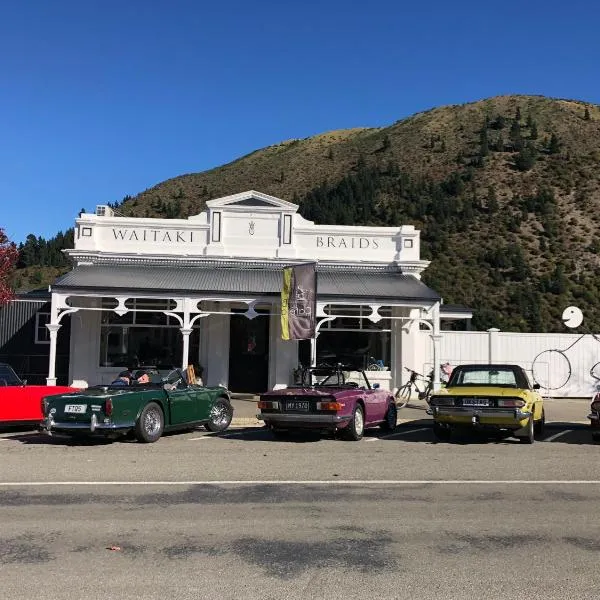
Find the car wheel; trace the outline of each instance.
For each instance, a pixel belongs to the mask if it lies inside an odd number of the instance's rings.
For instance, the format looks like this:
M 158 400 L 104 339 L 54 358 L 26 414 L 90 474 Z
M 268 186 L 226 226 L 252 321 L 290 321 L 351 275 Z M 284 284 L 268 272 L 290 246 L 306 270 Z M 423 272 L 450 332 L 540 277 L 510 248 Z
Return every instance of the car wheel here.
M 526 444 L 533 444 L 535 440 L 534 418 L 533 415 L 529 419 L 527 424 L 525 428 L 526 434 L 521 436 L 517 436 L 520 442 Z
M 353 441 L 358 441 L 363 438 L 364 432 L 364 412 L 362 407 L 359 403 L 355 407 L 352 418 L 346 429 L 347 438 Z
M 593 432 L 592 435 L 592 440 L 597 442 L 600 441 L 600 432 Z
M 450 441 L 451 437 L 451 427 L 443 425 L 439 423 L 433 423 L 433 429 L 434 437 L 439 441 L 446 442 Z
M 397 425 L 397 408 L 394 402 L 391 402 L 388 407 L 385 417 L 384 423 L 380 426 L 382 430 L 387 431 L 394 431 Z
M 135 426 L 135 437 L 139 442 L 148 443 L 156 442 L 162 435 L 164 428 L 164 416 L 161 408 L 157 403 L 151 402 L 143 408 Z
M 534 431 L 535 435 L 539 437 L 543 435 L 545 428 L 545 413 L 543 409 L 542 408 L 542 413 L 541 418 L 540 420 L 534 423 Z
M 211 409 L 209 416 L 210 420 L 205 425 L 206 429 L 211 432 L 220 432 L 226 430 L 231 423 L 233 415 L 233 408 L 227 400 L 221 398 L 216 401 Z

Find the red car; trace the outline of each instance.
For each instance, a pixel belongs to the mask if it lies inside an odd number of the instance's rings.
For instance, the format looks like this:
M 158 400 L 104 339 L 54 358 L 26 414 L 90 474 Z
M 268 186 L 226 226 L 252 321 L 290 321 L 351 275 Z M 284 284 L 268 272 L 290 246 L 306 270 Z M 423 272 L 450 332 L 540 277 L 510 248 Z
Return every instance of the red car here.
M 266 392 L 260 396 L 258 419 L 262 419 L 276 437 L 282 437 L 292 430 L 306 430 L 335 432 L 339 430 L 352 440 L 361 440 L 366 428 L 379 427 L 387 431 L 393 431 L 397 423 L 397 409 L 394 398 L 390 391 L 372 387 L 364 371 L 338 365 L 334 367 L 317 367 L 305 369 L 302 374 L 302 386 Z M 351 370 L 358 373 L 360 384 L 356 381 L 348 381 L 346 375 Z
M 0 426 L 29 425 L 37 426 L 43 420 L 41 405 L 41 399 L 46 396 L 76 391 L 75 388 L 63 386 L 28 385 L 18 377 L 12 368 L 8 364 L 0 363 Z

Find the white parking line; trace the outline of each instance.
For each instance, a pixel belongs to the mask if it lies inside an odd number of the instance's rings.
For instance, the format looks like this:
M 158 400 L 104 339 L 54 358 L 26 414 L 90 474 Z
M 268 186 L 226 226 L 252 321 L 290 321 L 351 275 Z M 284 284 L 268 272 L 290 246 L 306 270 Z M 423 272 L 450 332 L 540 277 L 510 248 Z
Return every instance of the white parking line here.
M 421 427 L 423 428 L 412 429 L 399 431 L 388 435 L 365 439 L 369 442 L 396 437 L 400 435 L 404 435 L 428 430 L 431 429 L 428 427 Z
M 572 432 L 574 430 L 568 429 L 559 432 L 541 441 L 547 442 L 551 442 L 557 439 L 562 436 Z
M 221 480 L 157 481 L 56 481 L 0 482 L 0 488 L 13 487 L 56 487 L 75 486 L 79 487 L 128 486 L 142 487 L 153 486 L 246 486 L 254 485 L 271 486 L 287 485 L 302 486 L 371 486 L 375 485 L 402 486 L 428 485 L 433 486 L 475 485 L 479 486 L 494 485 L 517 485 L 522 486 L 555 485 L 600 485 L 600 480 L 447 480 L 334 480 Z
M 207 435 L 203 436 L 194 438 L 187 438 L 187 441 L 200 441 L 208 439 L 212 439 L 208 436 Z

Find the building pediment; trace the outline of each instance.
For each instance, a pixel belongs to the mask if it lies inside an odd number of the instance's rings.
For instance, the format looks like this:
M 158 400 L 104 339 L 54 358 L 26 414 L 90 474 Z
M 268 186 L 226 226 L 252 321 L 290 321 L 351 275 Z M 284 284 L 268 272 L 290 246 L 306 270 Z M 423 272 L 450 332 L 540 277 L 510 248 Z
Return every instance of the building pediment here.
M 250 209 L 255 209 L 261 211 L 271 211 L 275 210 L 289 212 L 296 212 L 299 206 L 273 196 L 252 190 L 243 192 L 228 196 L 207 201 L 206 205 L 208 209 L 213 210 L 218 209 L 247 211 Z

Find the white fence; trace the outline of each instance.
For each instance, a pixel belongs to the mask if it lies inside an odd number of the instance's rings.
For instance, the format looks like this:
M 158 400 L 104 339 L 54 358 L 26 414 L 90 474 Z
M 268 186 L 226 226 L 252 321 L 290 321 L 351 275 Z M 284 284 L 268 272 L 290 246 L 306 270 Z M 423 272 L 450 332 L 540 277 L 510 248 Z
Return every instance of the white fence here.
M 540 384 L 547 395 L 554 397 L 590 397 L 596 390 L 600 382 L 590 374 L 591 369 L 600 362 L 600 338 L 589 334 L 554 334 L 502 332 L 494 329 L 484 332 L 464 332 L 442 331 L 440 363 L 448 362 L 452 365 L 472 363 L 493 363 L 518 364 L 527 370 L 531 379 Z M 432 367 L 432 342 L 427 331 L 419 331 L 421 338 L 419 345 L 422 362 L 421 372 L 429 372 Z M 600 364 L 593 370 L 600 378 Z

